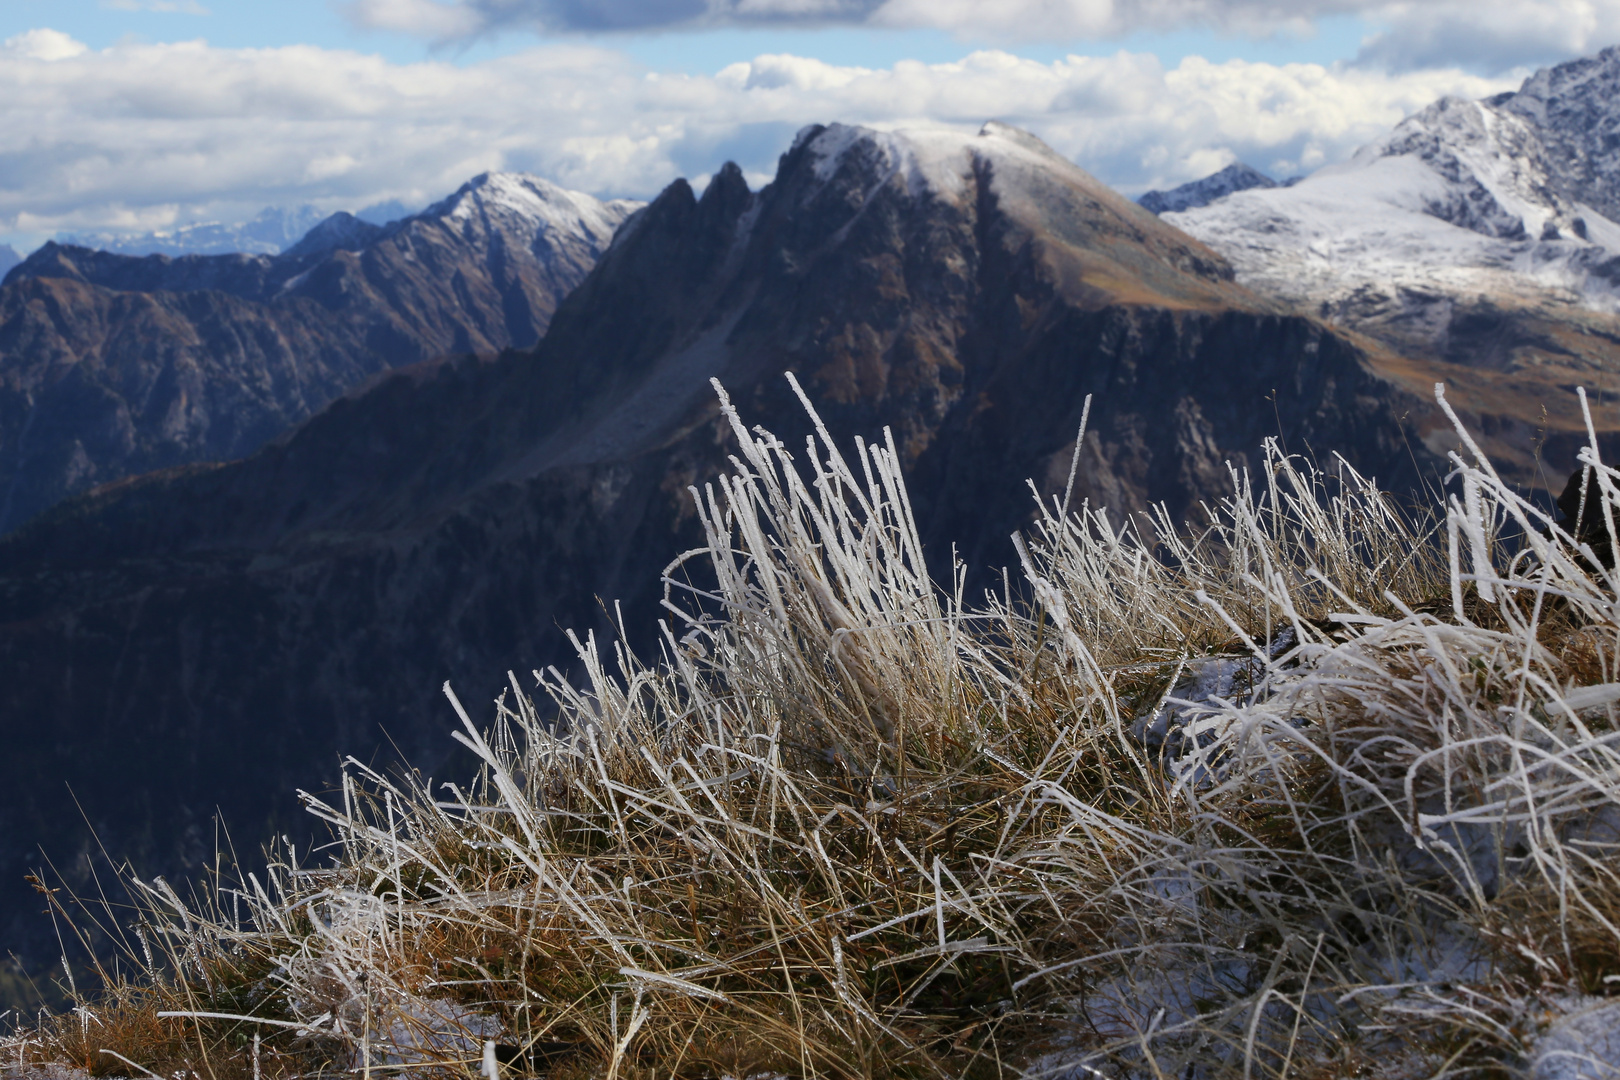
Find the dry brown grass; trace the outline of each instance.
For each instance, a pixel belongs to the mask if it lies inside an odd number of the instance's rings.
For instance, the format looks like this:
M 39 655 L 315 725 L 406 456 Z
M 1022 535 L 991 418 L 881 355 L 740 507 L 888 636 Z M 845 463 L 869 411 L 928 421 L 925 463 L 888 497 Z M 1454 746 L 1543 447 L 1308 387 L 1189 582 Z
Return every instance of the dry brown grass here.
M 488 1071 L 487 1048 L 506 1072 L 564 1077 L 1283 1076 L 1434 1075 L 1519 1068 L 1556 994 L 1610 992 L 1620 962 L 1613 826 L 1620 825 L 1614 585 L 1477 459 L 1457 462 L 1463 496 L 1418 532 L 1348 468 L 1324 478 L 1277 453 L 1195 532 L 1051 506 L 1022 544 L 1021 582 L 975 603 L 928 580 L 892 446 L 860 447 L 851 464 L 826 434 L 797 455 L 732 416 L 743 451 L 734 476 L 696 495 L 709 544 L 671 565 L 664 646 L 656 664 L 582 641 L 583 681 L 538 674 L 538 701 L 515 682 L 484 729 L 449 695 L 482 770 L 469 786 L 428 790 L 420 777 L 385 778 L 352 761 L 340 801 L 305 800 L 334 829 L 331 849 L 185 903 L 161 885 L 146 886 L 139 969 L 12 1050 L 119 1072 L 109 1049 L 155 1073 L 224 1080 L 261 1074 Z M 1495 533 L 1514 523 L 1530 555 L 1509 560 Z M 1614 472 L 1599 470 L 1602 497 L 1620 507 Z

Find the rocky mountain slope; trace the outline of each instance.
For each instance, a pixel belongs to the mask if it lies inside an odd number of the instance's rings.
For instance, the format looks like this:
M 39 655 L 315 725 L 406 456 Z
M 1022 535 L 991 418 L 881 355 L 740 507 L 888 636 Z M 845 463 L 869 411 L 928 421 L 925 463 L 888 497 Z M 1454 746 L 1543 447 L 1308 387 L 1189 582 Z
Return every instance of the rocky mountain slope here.
M 1620 48 L 1540 72 L 1518 91 L 1483 101 L 1445 99 L 1415 115 L 1341 165 L 1323 169 L 1293 187 L 1238 192 L 1210 205 L 1167 215 L 1166 220 L 1211 245 L 1232 261 L 1239 281 L 1374 337 L 1407 356 L 1450 364 L 1457 388 L 1484 409 L 1512 413 L 1515 400 L 1544 398 L 1549 387 L 1577 385 L 1614 392 L 1614 359 L 1620 349 L 1620 172 L 1613 150 L 1620 123 Z
M 518 174 L 485 174 L 420 214 L 382 228 L 342 213 L 319 224 L 284 254 L 139 258 L 48 243 L 11 271 L 0 289 L 0 532 L 15 528 L 66 495 L 134 474 L 186 463 L 240 458 L 378 372 L 454 352 L 490 353 L 536 343 L 560 300 L 584 277 L 635 203 L 600 201 Z
M 1278 187 L 1276 181 L 1248 165 L 1238 162 L 1204 178 L 1181 185 L 1168 191 L 1148 191 L 1137 200 L 1140 205 L 1156 214 L 1182 211 L 1205 206 L 1236 192 L 1254 189 L 1268 189 Z
M 1265 436 L 1336 452 L 1399 487 L 1435 462 L 1423 447 L 1422 404 L 1359 343 L 1236 284 L 1224 259 L 1113 192 L 1023 132 L 992 124 L 978 136 L 814 127 L 802 132 L 766 189 L 751 193 L 734 165 L 719 170 L 700 199 L 681 181 L 628 221 L 589 276 L 559 307 L 538 347 L 415 365 L 341 399 L 243 462 L 145 475 L 67 502 L 0 543 L 0 664 L 20 676 L 0 682 L 8 751 L 0 765 L 0 876 L 8 941 L 39 925 L 16 882 L 36 842 L 71 869 L 90 851 L 86 818 L 108 849 L 167 872 L 207 860 L 217 806 L 245 852 L 270 824 L 296 824 L 290 792 L 317 784 L 341 751 L 377 761 L 389 745 L 436 775 L 457 778 L 439 685 L 450 678 L 466 702 L 488 701 L 514 672 L 572 661 L 564 627 L 607 629 L 602 599 L 616 599 L 639 647 L 649 646 L 664 564 L 697 540 L 688 491 L 727 468 L 728 433 L 707 380 L 721 378 L 746 416 L 800 446 L 808 426 L 781 373 L 795 371 L 841 438 L 894 439 L 909 468 L 924 541 L 941 575 L 956 552 L 987 585 L 1014 556 L 1007 535 L 1032 515 L 1026 476 L 1048 495 L 1064 488 L 1085 394 L 1096 395 L 1075 495 L 1125 512 L 1162 499 L 1178 514 L 1228 486 L 1227 462 L 1250 461 Z
M 1620 142 L 1620 111 L 1615 92 L 1620 86 L 1620 47 L 1614 47 L 1593 58 L 1580 59 L 1540 71 L 1527 80 L 1518 92 L 1497 97 L 1487 104 L 1525 120 L 1539 137 L 1539 150 L 1552 188 L 1565 200 L 1594 209 L 1610 221 L 1620 221 L 1620 161 L 1614 153 Z

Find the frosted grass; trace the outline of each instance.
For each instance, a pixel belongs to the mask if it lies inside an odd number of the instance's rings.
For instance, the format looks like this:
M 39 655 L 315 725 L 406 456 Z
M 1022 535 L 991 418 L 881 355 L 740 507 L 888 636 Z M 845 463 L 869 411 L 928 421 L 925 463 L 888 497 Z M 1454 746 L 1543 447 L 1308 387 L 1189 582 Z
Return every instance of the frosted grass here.
M 279 852 L 264 883 L 251 875 L 188 904 L 162 882 L 148 883 L 133 976 L 31 1035 L 21 1058 L 214 1077 L 335 1071 L 445 1074 L 1143 1077 L 1428 1076 L 1530 1069 L 1540 1036 L 1620 983 L 1620 685 L 1613 571 L 1500 479 L 1463 430 L 1447 502 L 1416 524 L 1341 460 L 1317 472 L 1268 443 L 1259 474 L 1233 473 L 1234 496 L 1206 508 L 1201 526 L 1044 502 L 1002 590 L 969 601 L 960 566 L 943 589 L 929 578 L 893 440 L 842 453 L 826 429 L 797 449 L 745 424 L 716 385 L 739 446 L 732 474 L 692 493 L 707 543 L 669 565 L 658 658 L 641 660 L 621 641 L 576 640 L 583 677 L 515 679 L 484 723 L 446 687 L 459 738 L 483 764 L 468 786 L 381 775 L 350 760 L 339 800 L 303 799 L 334 831 L 324 852 Z M 1583 456 L 1612 538 L 1620 475 L 1589 450 Z

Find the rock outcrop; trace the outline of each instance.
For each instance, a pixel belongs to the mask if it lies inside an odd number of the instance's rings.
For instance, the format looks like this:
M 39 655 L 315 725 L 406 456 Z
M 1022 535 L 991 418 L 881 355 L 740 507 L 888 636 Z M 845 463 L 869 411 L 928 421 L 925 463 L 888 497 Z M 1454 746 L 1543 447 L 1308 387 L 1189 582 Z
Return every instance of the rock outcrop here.
M 1156 214 L 1184 211 L 1207 205 L 1236 192 L 1254 189 L 1268 189 L 1278 187 L 1276 181 L 1248 165 L 1240 162 L 1228 166 L 1211 175 L 1179 186 L 1167 191 L 1148 191 L 1137 200 L 1140 205 Z

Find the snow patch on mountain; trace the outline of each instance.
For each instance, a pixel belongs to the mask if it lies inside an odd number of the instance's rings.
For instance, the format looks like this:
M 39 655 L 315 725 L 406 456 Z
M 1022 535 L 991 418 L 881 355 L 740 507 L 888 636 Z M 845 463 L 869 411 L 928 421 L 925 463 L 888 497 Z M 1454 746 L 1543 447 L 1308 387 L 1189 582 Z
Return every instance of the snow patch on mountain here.
M 437 220 L 450 227 L 465 230 L 483 228 L 510 234 L 525 234 L 536 244 L 548 236 L 581 237 L 604 249 L 623 220 L 643 204 L 630 200 L 602 201 L 583 193 L 564 189 L 540 177 L 521 173 L 489 172 L 477 176 L 447 198 L 423 211 L 416 220 Z
M 358 211 L 329 214 L 312 205 L 266 208 L 248 222 L 233 224 L 211 222 L 137 234 L 106 232 L 59 233 L 57 243 L 134 256 L 159 254 L 169 256 L 242 254 L 275 256 L 281 254 L 301 256 L 332 249 L 357 250 L 375 236 L 413 218 L 478 215 L 486 202 L 508 225 L 520 229 L 545 223 L 550 230 L 566 233 L 582 225 L 594 241 L 609 235 L 626 214 L 621 208 L 641 205 L 626 201 L 604 202 L 527 174 L 490 172 L 479 176 L 439 203 L 415 213 L 398 198 L 376 203 Z
M 1154 213 L 1179 212 L 1207 205 L 1236 192 L 1258 188 L 1268 189 L 1278 187 L 1276 180 L 1239 161 L 1205 178 L 1181 185 L 1168 191 L 1149 191 L 1137 200 L 1140 205 Z
M 880 131 L 859 126 L 832 123 L 812 138 L 809 145 L 815 161 L 814 176 L 823 183 L 829 182 L 852 160 L 866 171 L 875 174 L 878 186 L 902 175 L 913 198 L 931 195 L 956 202 L 968 189 L 963 170 L 971 160 L 968 152 L 972 137 L 956 131 L 932 130 Z
M 1610 204 L 1610 188 L 1588 184 L 1585 200 L 1573 197 L 1536 115 L 1555 115 L 1560 103 L 1555 96 L 1515 107 L 1514 98 L 1477 101 L 1446 98 L 1416 114 L 1342 165 L 1322 169 L 1294 186 L 1237 192 L 1206 206 L 1164 215 L 1164 219 L 1224 254 L 1234 264 L 1240 282 L 1353 323 L 1357 311 L 1386 311 L 1390 303 L 1422 305 L 1468 294 L 1508 298 L 1515 303 L 1573 304 L 1600 312 L 1620 313 L 1620 226 L 1599 208 Z M 1558 85 L 1543 72 L 1526 85 Z
M 878 187 L 902 176 L 912 198 L 931 198 L 959 204 L 973 189 L 974 170 L 988 164 L 999 196 L 1006 198 L 1033 197 L 1028 190 L 1049 185 L 1054 177 L 1108 198 L 1117 198 L 1111 190 L 1035 136 L 1010 125 L 991 120 L 975 135 L 951 129 L 922 128 L 887 131 L 841 124 L 803 129 L 794 143 L 795 147 L 806 146 L 815 159 L 814 176 L 825 185 L 847 167 L 854 166 L 854 175 L 871 178 Z
M 1445 184 L 1430 194 L 1421 211 L 1457 226 L 1484 235 L 1508 240 L 1551 239 L 1580 233 L 1573 202 L 1562 195 L 1549 174 L 1548 156 L 1536 130 L 1519 115 L 1478 102 L 1446 97 L 1398 126 L 1390 136 L 1358 151 L 1351 164 L 1375 167 L 1383 159 L 1420 161 Z

